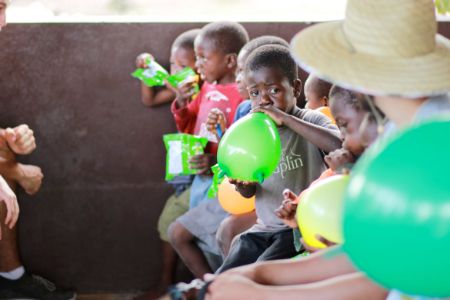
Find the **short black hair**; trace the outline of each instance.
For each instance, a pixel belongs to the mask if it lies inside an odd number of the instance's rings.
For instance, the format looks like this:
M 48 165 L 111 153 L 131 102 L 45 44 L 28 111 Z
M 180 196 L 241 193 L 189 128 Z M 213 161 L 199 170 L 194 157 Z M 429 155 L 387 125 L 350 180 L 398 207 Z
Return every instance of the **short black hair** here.
M 329 96 L 332 85 L 331 83 L 321 79 L 318 77 L 312 74 L 310 74 L 307 80 L 310 80 L 311 84 L 313 84 L 313 89 L 316 94 L 319 98 L 324 98 L 324 97 L 328 98 Z
M 359 111 L 369 112 L 372 115 L 377 114 L 384 118 L 384 113 L 377 107 L 375 106 L 374 102 L 373 97 L 357 92 L 343 88 L 334 84 L 331 88 L 329 95 L 330 101 L 331 99 L 338 100 L 336 99 L 342 100 L 347 104 Z M 374 113 L 374 109 L 376 110 Z
M 201 29 L 191 29 L 180 34 L 174 41 L 171 48 L 175 48 L 194 49 L 194 43 L 195 39 L 199 34 L 201 31 Z
M 290 82 L 292 85 L 298 78 L 298 69 L 297 65 L 295 61 L 291 55 L 289 48 L 279 45 L 265 45 L 259 47 L 252 52 L 249 56 L 245 65 L 245 73 L 257 70 L 261 68 L 277 68 Z
M 246 45 L 245 44 L 241 50 L 242 51 L 246 51 L 248 55 L 256 49 L 264 45 L 280 45 L 289 48 L 289 44 L 287 41 L 280 37 L 269 35 L 265 35 L 253 39 L 249 41 Z
M 222 22 L 216 22 L 210 23 L 204 26 L 201 31 L 200 36 L 211 39 L 215 45 L 216 49 L 226 54 L 233 53 L 238 54 L 242 47 L 248 42 L 249 38 L 248 34 L 245 28 L 241 24 L 234 22 L 224 21 Z

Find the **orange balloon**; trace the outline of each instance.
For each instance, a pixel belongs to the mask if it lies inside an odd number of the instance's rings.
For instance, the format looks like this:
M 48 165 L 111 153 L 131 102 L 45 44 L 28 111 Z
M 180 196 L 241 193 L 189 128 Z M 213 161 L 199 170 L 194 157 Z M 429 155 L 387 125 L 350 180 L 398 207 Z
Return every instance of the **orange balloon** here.
M 228 178 L 225 178 L 219 186 L 218 191 L 218 200 L 222 207 L 225 211 L 231 214 L 241 214 L 250 212 L 255 209 L 255 195 L 251 198 L 247 198 L 243 197 L 240 193 L 235 190 L 235 186 L 229 182 Z

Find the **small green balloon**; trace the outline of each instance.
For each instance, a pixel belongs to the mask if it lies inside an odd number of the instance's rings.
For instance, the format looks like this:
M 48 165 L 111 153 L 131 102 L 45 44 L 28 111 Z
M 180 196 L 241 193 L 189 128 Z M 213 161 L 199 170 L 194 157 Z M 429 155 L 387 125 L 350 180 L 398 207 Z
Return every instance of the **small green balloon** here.
M 252 113 L 241 119 L 232 125 L 225 133 L 219 145 L 217 157 L 219 166 L 227 177 L 244 181 L 261 182 L 270 176 L 276 169 L 280 160 L 281 154 L 281 143 L 277 127 L 273 121 L 266 115 L 262 113 Z
M 390 289 L 396 289 L 408 294 L 435 297 L 450 297 L 450 179 L 449 175 L 450 165 L 450 119 L 425 123 L 402 133 L 392 139 L 383 142 L 368 151 L 354 169 L 345 198 L 343 222 L 344 248 L 355 265 L 375 281 Z

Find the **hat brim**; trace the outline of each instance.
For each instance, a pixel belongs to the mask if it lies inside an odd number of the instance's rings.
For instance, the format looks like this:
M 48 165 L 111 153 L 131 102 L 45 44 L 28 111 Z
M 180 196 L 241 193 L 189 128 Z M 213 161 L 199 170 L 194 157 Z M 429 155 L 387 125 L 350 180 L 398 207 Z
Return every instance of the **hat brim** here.
M 346 39 L 343 30 L 343 21 L 318 24 L 304 29 L 295 36 L 291 43 L 291 51 L 298 64 L 307 71 L 315 74 L 323 79 L 343 87 L 367 94 L 378 95 L 393 95 L 414 98 L 448 93 L 450 89 L 450 41 L 440 35 L 436 36 L 436 47 L 433 52 L 417 57 L 393 57 L 369 55 L 355 51 Z

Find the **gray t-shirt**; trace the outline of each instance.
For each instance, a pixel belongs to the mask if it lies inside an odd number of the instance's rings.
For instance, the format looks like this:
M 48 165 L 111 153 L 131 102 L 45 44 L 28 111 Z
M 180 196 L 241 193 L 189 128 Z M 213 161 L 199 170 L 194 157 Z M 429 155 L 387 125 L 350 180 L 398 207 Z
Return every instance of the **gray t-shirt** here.
M 282 192 L 287 188 L 298 194 L 304 189 L 308 187 L 311 182 L 318 178 L 325 169 L 322 153 L 318 148 L 302 137 L 287 127 L 278 127 L 279 131 L 282 148 L 282 156 L 279 164 L 273 175 L 265 180 L 262 184 L 257 186 L 256 195 L 256 205 L 257 223 L 249 230 L 253 232 L 273 232 L 288 228 L 273 212 L 280 206 L 283 199 Z M 292 115 L 298 118 L 316 125 L 336 130 L 337 132 L 337 127 L 331 123 L 328 117 L 316 111 L 295 107 Z

